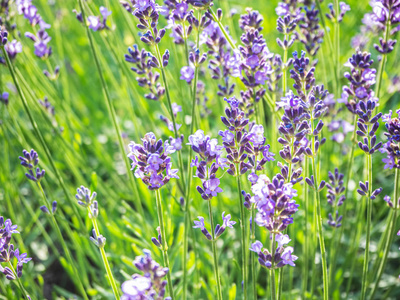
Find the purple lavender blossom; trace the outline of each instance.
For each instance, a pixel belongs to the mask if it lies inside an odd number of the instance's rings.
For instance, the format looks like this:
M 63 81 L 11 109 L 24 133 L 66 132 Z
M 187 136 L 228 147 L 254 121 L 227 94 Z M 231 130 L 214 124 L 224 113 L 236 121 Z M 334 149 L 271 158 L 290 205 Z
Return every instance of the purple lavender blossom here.
M 22 52 L 22 44 L 18 41 L 14 39 L 15 40 L 13 40 L 5 45 L 5 49 L 7 52 L 7 53 L 10 58 L 11 59 L 15 59 L 15 58 L 17 54 Z
M 99 8 L 100 12 L 100 16 L 88 16 L 87 21 L 88 19 L 89 25 L 88 27 L 94 31 L 99 31 L 104 29 L 108 29 L 110 28 L 106 25 L 107 19 L 111 14 L 112 12 L 107 10 L 107 8 L 103 6 L 102 6 Z M 77 16 L 78 20 L 79 20 L 78 14 Z
M 197 130 L 194 134 L 189 136 L 189 144 L 193 150 L 197 154 L 193 160 L 191 166 L 196 168 L 196 176 L 201 179 L 203 187 L 197 186 L 197 190 L 201 195 L 204 200 L 209 200 L 217 196 L 217 194 L 222 192 L 222 190 L 219 186 L 221 181 L 215 176 L 219 168 L 223 169 L 227 167 L 226 158 L 222 158 L 222 151 L 223 147 L 219 145 L 217 139 L 212 139 L 208 136 L 205 136 L 203 130 Z
M 34 53 L 37 57 L 42 58 L 44 59 L 49 57 L 52 53 L 52 48 L 48 46 L 49 41 L 50 42 L 51 38 L 44 29 L 41 29 L 38 31 L 36 36 L 29 32 L 25 32 L 25 36 L 32 40 L 34 43 L 34 49 L 35 47 Z
M 331 213 L 329 213 L 329 217 L 328 224 L 333 227 L 340 227 L 341 225 L 342 215 L 340 217 L 337 209 L 342 205 L 345 200 L 345 193 L 344 180 L 343 182 L 344 175 L 337 170 L 339 169 L 336 168 L 333 175 L 332 171 L 328 173 L 329 181 L 326 185 L 328 190 L 327 195 L 327 199 L 328 203 L 332 206 L 335 211 L 336 216 L 337 217 L 333 218 Z
M 172 164 L 171 159 L 168 155 L 176 151 L 168 147 L 163 148 L 163 143 L 161 139 L 157 141 L 155 134 L 151 132 L 146 134 L 142 139 L 143 145 L 132 142 L 129 144 L 130 152 L 128 156 L 132 161 L 132 170 L 135 170 L 135 176 L 142 179 L 143 182 L 147 185 L 150 190 L 158 189 L 167 183 L 168 183 L 171 178 L 179 178 L 177 175 L 177 170 L 171 168 Z
M 387 157 L 382 160 L 385 164 L 385 168 L 400 168 L 400 160 L 399 162 L 400 154 L 400 150 L 399 146 L 400 140 L 400 120 L 399 122 L 400 114 L 400 110 L 395 111 L 399 117 L 394 117 L 391 109 L 388 114 L 382 116 L 382 119 L 385 123 L 386 131 L 384 134 L 387 138 L 387 142 L 383 144 L 381 151 L 382 152 L 387 154 Z
M 120 300 L 129 300 L 146 299 L 150 298 L 155 299 L 164 299 L 166 289 L 167 281 L 163 279 L 169 271 L 168 268 L 164 268 L 152 259 L 150 251 L 145 249 L 143 251 L 144 255 L 136 257 L 133 263 L 135 266 L 143 275 L 137 274 L 132 275 L 132 279 L 125 281 L 121 286 L 123 294 Z M 166 299 L 170 299 L 168 296 Z
M 219 238 L 223 233 L 227 227 L 232 228 L 236 223 L 236 221 L 231 221 L 231 215 L 229 214 L 228 213 L 225 217 L 225 212 L 223 212 L 222 215 L 222 221 L 223 221 L 222 225 L 218 224 L 214 227 L 216 228 L 211 228 L 211 230 L 214 230 L 214 238 L 215 240 Z M 195 226 L 192 227 L 195 228 L 201 229 L 201 230 L 204 236 L 209 240 L 213 240 L 212 236 L 206 228 L 205 229 L 204 218 L 200 216 L 198 217 L 199 221 L 194 221 Z
M 2 92 L 4 93 L 0 93 L 0 102 L 7 106 L 9 103 L 9 93 L 7 92 Z
M 181 68 L 181 75 L 180 79 L 185 81 L 190 84 L 194 77 L 194 69 L 192 67 L 188 66 L 185 66 Z
M 35 181 L 33 182 L 38 182 L 43 178 L 45 174 L 45 170 L 41 170 L 38 166 L 39 160 L 37 152 L 35 150 L 31 149 L 30 153 L 26 150 L 22 150 L 23 156 L 19 156 L 20 162 L 21 160 L 21 165 L 27 169 L 28 171 L 29 172 L 25 173 L 26 177 L 30 180 Z
M 26 253 L 20 253 L 20 250 L 11 243 L 13 234 L 20 234 L 17 230 L 17 225 L 13 225 L 11 220 L 9 219 L 4 220 L 4 216 L 0 216 L 0 268 L 0 272 L 4 274 L 9 281 L 14 280 L 18 278 L 22 277 L 23 265 L 31 261 L 31 258 L 28 258 Z M 8 263 L 12 264 L 12 260 L 16 257 L 17 263 L 16 272 L 15 272 L 7 266 L 6 268 L 1 265 L 3 263 Z

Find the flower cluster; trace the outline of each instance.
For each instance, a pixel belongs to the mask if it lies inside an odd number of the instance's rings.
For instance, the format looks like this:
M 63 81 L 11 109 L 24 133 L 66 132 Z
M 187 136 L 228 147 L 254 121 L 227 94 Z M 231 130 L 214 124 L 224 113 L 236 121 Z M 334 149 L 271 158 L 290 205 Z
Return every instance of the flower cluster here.
M 388 139 L 386 143 L 384 143 L 381 152 L 386 153 L 387 157 L 382 160 L 385 164 L 385 169 L 390 168 L 390 169 L 395 168 L 400 168 L 400 160 L 399 162 L 400 154 L 400 149 L 399 145 L 400 139 L 400 122 L 398 117 L 392 117 L 392 111 L 390 110 L 388 114 L 382 116 L 382 120 L 385 122 L 386 132 L 383 133 Z M 397 114 L 398 114 L 400 118 L 400 110 L 396 110 Z
M 0 26 L 0 45 L 3 46 L 7 44 L 8 38 L 8 31 L 4 28 L 6 27 Z
M 268 249 L 264 248 L 263 244 L 259 241 L 254 242 L 251 246 L 250 250 L 258 254 L 258 260 L 261 266 L 268 269 L 273 269 L 280 268 L 286 265 L 295 266 L 294 262 L 299 258 L 291 253 L 293 253 L 293 247 L 285 247 L 291 240 L 288 235 L 278 234 L 275 241 L 277 245 L 275 252 L 271 253 Z M 272 246 L 275 247 L 275 245 Z
M 290 37 L 289 35 L 293 33 L 296 28 L 298 20 L 296 18 L 292 18 L 290 14 L 284 16 L 277 19 L 277 29 L 280 33 L 284 34 L 284 38 L 283 41 L 279 38 L 277 38 L 277 42 L 278 44 L 282 49 L 287 51 L 293 44 L 296 39 L 296 35 L 295 34 Z M 286 68 L 290 65 L 291 61 L 292 60 L 289 60 L 287 66 L 286 64 Z
M 252 168 L 251 164 L 247 162 L 248 155 L 245 153 L 246 149 L 251 149 L 250 143 L 250 139 L 253 135 L 248 133 L 245 129 L 249 123 L 249 119 L 245 118 L 245 113 L 239 109 L 239 101 L 234 97 L 224 100 L 229 103 L 230 107 L 225 109 L 225 116 L 221 117 L 222 122 L 228 129 L 224 131 L 220 130 L 219 134 L 222 138 L 224 147 L 227 153 L 227 158 L 229 161 L 229 168 L 226 172 L 233 176 L 242 175 Z
M 78 188 L 77 189 L 77 193 L 75 196 L 78 201 L 79 205 L 88 209 L 90 218 L 97 218 L 99 213 L 98 204 L 99 203 L 95 200 L 98 193 L 94 192 L 92 193 L 90 190 L 82 185 Z
M 292 215 L 297 211 L 299 206 L 293 198 L 298 194 L 291 183 L 285 183 L 285 179 L 279 179 L 278 175 L 271 180 L 266 175 L 261 174 L 258 178 L 256 183 L 252 185 L 252 191 L 254 195 L 249 201 L 255 203 L 258 210 L 255 221 L 258 226 L 265 228 L 274 234 L 278 234 L 286 229 L 288 225 L 293 223 L 293 219 Z
M 390 26 L 396 25 L 400 23 L 400 2 L 391 0 L 377 0 L 372 2 L 371 2 L 373 13 L 371 16 L 371 22 L 383 30 L 380 32 L 385 32 L 385 36 L 379 38 L 379 44 L 374 44 L 375 49 L 382 54 L 387 54 L 393 51 L 395 45 L 398 40 L 393 40 L 389 39 L 390 36 L 395 34 L 399 29 L 398 25 L 390 32 Z
M 215 176 L 219 168 L 223 169 L 227 167 L 227 159 L 222 157 L 222 151 L 223 147 L 218 144 L 218 139 L 212 139 L 208 136 L 205 136 L 203 130 L 197 130 L 194 134 L 189 136 L 189 145 L 191 146 L 193 151 L 197 154 L 191 163 L 191 167 L 196 167 L 196 176 L 201 179 L 203 187 L 197 186 L 197 190 L 201 195 L 204 200 L 209 200 L 216 196 L 223 191 L 219 186 L 221 181 Z
M 39 29 L 36 34 L 36 35 L 27 31 L 24 35 L 34 42 L 34 54 L 40 58 L 44 59 L 49 57 L 52 53 L 52 48 L 47 44 L 50 42 L 51 38 L 46 31 L 48 29 L 52 26 L 44 22 L 41 16 L 38 12 L 37 7 L 33 5 L 31 0 L 18 0 L 17 5 L 19 14 L 23 14 L 25 18 L 29 20 L 30 24 L 34 27 L 34 26 L 39 25 Z
M 163 279 L 169 271 L 168 268 L 164 268 L 152 259 L 150 251 L 145 249 L 143 250 L 144 256 L 137 256 L 133 262 L 134 266 L 144 275 L 136 274 L 132 275 L 132 279 L 125 281 L 121 286 L 123 294 L 120 300 L 145 300 L 149 299 L 160 300 L 164 299 L 167 300 L 171 297 L 164 298 L 166 289 L 167 281 Z
M 0 102 L 7 106 L 9 103 L 9 93 L 7 92 L 2 92 L 4 93 L 0 93 Z
M 45 170 L 40 170 L 39 166 L 38 168 L 39 158 L 37 153 L 35 150 L 31 149 L 30 153 L 26 150 L 22 150 L 23 156 L 19 156 L 20 162 L 21 160 L 21 165 L 27 169 L 29 171 L 24 175 L 30 180 L 35 181 L 33 182 L 38 182 L 43 178 L 45 174 Z
M 106 24 L 108 16 L 110 16 L 112 12 L 107 10 L 107 8 L 103 6 L 102 5 L 99 9 L 101 16 L 88 16 L 87 21 L 88 19 L 89 24 L 89 28 L 93 30 L 94 31 L 98 31 L 106 29 L 110 29 L 109 28 Z
M 305 13 L 302 17 L 301 21 L 299 24 L 301 36 L 299 41 L 304 44 L 308 54 L 312 56 L 316 55 L 320 47 L 323 40 L 324 34 L 324 30 L 320 28 L 318 15 L 319 11 L 312 5 L 309 9 L 307 6 L 304 7 Z
M 187 2 L 183 1 L 180 3 L 173 3 L 173 1 L 168 1 L 168 15 L 167 13 L 169 27 L 171 28 L 171 32 L 170 36 L 172 37 L 175 44 L 183 44 L 188 38 L 192 32 L 193 28 L 193 23 L 192 18 L 194 18 L 193 13 L 189 8 Z
M 198 67 L 205 62 L 207 58 L 207 54 L 203 53 L 205 54 L 200 55 L 200 51 L 196 50 L 195 52 L 190 52 L 189 55 L 189 61 L 193 66 L 197 68 Z M 186 81 L 189 85 L 193 79 L 195 75 L 195 71 L 193 67 L 191 66 L 185 66 L 181 68 L 181 75 L 180 79 Z
M 214 230 L 214 238 L 215 240 L 219 238 L 223 233 L 227 227 L 232 228 L 236 223 L 236 221 L 231 221 L 231 215 L 229 214 L 228 213 L 225 217 L 225 212 L 223 212 L 222 215 L 223 224 L 222 225 L 218 224 L 214 227 L 216 228 L 211 228 L 211 230 Z M 199 221 L 194 221 L 195 226 L 192 227 L 195 228 L 199 228 L 205 237 L 209 240 L 213 240 L 212 236 L 209 232 L 205 227 L 204 221 L 204 217 L 198 216 Z
M 260 171 L 264 169 L 263 165 L 264 166 L 267 162 L 276 160 L 274 158 L 275 154 L 270 151 L 270 145 L 266 145 L 266 139 L 264 136 L 264 128 L 262 125 L 258 125 L 253 122 L 249 126 L 249 132 L 248 134 L 249 138 L 249 142 L 246 146 L 245 150 L 248 154 L 249 163 L 255 171 Z
M 31 261 L 31 258 L 28 258 L 26 253 L 20 253 L 19 248 L 15 249 L 15 246 L 11 243 L 12 235 L 20 233 L 17 230 L 17 225 L 12 225 L 12 221 L 9 219 L 4 220 L 4 216 L 0 216 L 0 268 L 0 272 L 4 274 L 8 280 L 14 280 L 18 277 L 19 279 L 22 275 L 23 265 Z M 8 267 L 3 267 L 1 264 L 4 263 L 11 263 L 14 258 L 18 259 L 17 260 L 17 264 L 16 273 Z
M 371 86 L 375 84 L 376 73 L 375 69 L 371 68 L 373 61 L 371 58 L 371 54 L 366 52 L 357 51 L 348 61 L 344 66 L 350 67 L 350 72 L 346 72 L 343 76 L 349 80 L 349 86 L 344 86 L 341 101 L 345 103 L 350 112 L 355 113 L 358 108 L 358 103 L 362 100 L 374 99 L 374 93 Z
M 168 119 L 168 118 L 163 115 L 160 115 L 160 119 L 165 123 L 170 131 L 174 131 L 174 126 L 173 122 Z M 173 112 L 175 119 L 177 116 L 178 112 L 180 112 L 182 111 L 182 107 L 176 104 L 177 103 L 172 103 L 172 114 Z M 179 130 L 182 125 L 180 124 L 176 124 L 177 131 L 178 130 Z M 181 139 L 182 142 L 183 138 L 183 136 Z
M 328 190 L 326 197 L 327 197 L 328 204 L 332 206 L 336 210 L 335 214 L 335 218 L 333 218 L 331 213 L 329 213 L 329 217 L 328 224 L 333 227 L 339 227 L 342 225 L 341 222 L 343 216 L 340 217 L 337 209 L 342 205 L 346 198 L 344 192 L 345 192 L 344 181 L 343 182 L 344 175 L 337 170 L 339 169 L 336 168 L 333 175 L 332 171 L 328 173 L 329 181 L 326 185 Z
M 5 47 L 4 47 L 7 52 L 8 55 L 10 59 L 15 59 L 17 54 L 22 52 L 22 44 L 18 41 L 14 39 L 15 40 L 13 40 L 5 45 Z
M 130 69 L 139 75 L 136 79 L 138 82 L 139 86 L 144 87 L 148 89 L 150 93 L 144 95 L 145 98 L 151 100 L 159 100 L 165 93 L 165 88 L 158 81 L 161 75 L 157 72 L 154 72 L 153 69 L 154 57 L 150 56 L 152 55 L 144 49 L 139 49 L 137 45 L 133 45 L 133 48 L 129 47 L 128 50 L 129 54 L 125 54 L 125 60 L 135 66 Z
M 275 11 L 277 15 L 282 17 L 288 15 L 289 15 L 294 18 L 302 17 L 301 16 L 301 7 L 297 7 L 300 1 L 298 0 L 285 0 L 281 2 L 280 2 L 276 8 Z
M 42 100 L 38 100 L 39 104 L 51 115 L 54 116 L 55 114 L 55 109 L 53 105 L 52 105 L 48 99 L 48 97 L 44 97 L 44 99 Z
M 172 169 L 172 164 L 171 159 L 168 155 L 175 152 L 177 150 L 174 145 L 170 145 L 168 141 L 164 142 L 164 148 L 161 138 L 158 142 L 153 132 L 148 133 L 142 138 L 143 144 L 136 144 L 134 141 L 129 144 L 130 152 L 128 156 L 132 161 L 131 165 L 133 170 L 135 170 L 135 176 L 142 179 L 143 182 L 147 185 L 150 190 L 159 189 L 168 182 L 172 178 L 179 178 L 177 174 L 178 170 L 176 169 Z
M 329 13 L 326 13 L 327 18 L 332 21 L 335 22 L 341 23 L 346 13 L 351 10 L 350 6 L 344 2 L 340 2 L 339 5 L 339 7 L 340 11 L 338 17 L 337 14 L 332 3 L 328 4 L 329 9 L 330 9 Z

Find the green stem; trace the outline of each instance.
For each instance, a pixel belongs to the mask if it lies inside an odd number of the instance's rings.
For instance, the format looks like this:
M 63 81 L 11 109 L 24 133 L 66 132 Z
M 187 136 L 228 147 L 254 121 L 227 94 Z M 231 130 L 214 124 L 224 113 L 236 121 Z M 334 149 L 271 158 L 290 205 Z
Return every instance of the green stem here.
M 272 300 L 276 300 L 276 291 L 275 274 L 276 274 L 275 269 L 274 262 L 273 260 L 270 272 L 271 282 L 271 298 Z M 276 244 L 275 240 L 276 238 L 276 234 L 274 233 L 272 233 L 273 237 L 272 238 L 272 248 L 271 246 L 272 252 L 272 254 L 273 256 L 276 250 Z
M 8 68 L 9 70 L 15 86 L 21 99 L 24 109 L 27 114 L 31 124 L 38 138 L 41 145 L 45 152 L 46 156 L 50 163 L 56 176 L 58 181 L 61 186 L 64 193 L 69 203 L 72 208 L 74 214 L 78 220 L 81 229 L 85 228 L 83 221 L 79 214 L 78 210 L 72 201 L 64 182 L 61 176 L 57 167 L 56 166 L 51 153 L 42 134 L 37 125 L 34 119 L 25 96 L 17 79 L 14 68 L 8 56 L 8 55 L 3 46 L 1 46 L 2 51 L 7 63 Z
M 168 287 L 170 294 L 171 299 L 173 300 L 174 298 L 174 294 L 171 276 L 172 269 L 170 267 L 169 259 L 167 249 L 168 251 L 168 246 L 166 236 L 163 217 L 163 212 L 160 189 L 159 189 L 155 191 L 156 197 L 157 211 L 160 229 L 161 231 L 161 235 L 162 243 L 161 248 L 163 256 L 164 264 L 168 269 L 167 277 Z
M 216 244 L 215 231 L 213 218 L 211 201 L 209 199 L 208 203 L 208 207 L 210 220 L 211 225 L 212 245 L 213 256 L 214 264 L 214 271 L 215 277 L 217 284 L 217 299 L 222 300 L 222 295 L 221 284 L 220 280 L 218 262 L 216 248 Z
M 382 259 L 381 259 L 374 286 L 371 293 L 370 300 L 374 299 L 375 294 L 379 286 L 379 283 L 386 265 L 388 256 L 393 239 L 395 235 L 396 229 L 397 214 L 399 202 L 398 199 L 399 181 L 400 177 L 398 168 L 396 168 L 395 173 L 394 192 L 393 201 L 395 201 L 394 206 L 393 217 L 388 221 L 390 221 L 387 226 L 388 232 L 389 234 L 387 238 L 387 242 L 386 242 Z
M 324 241 L 322 225 L 322 216 L 321 209 L 320 192 L 318 191 L 319 183 L 319 169 L 315 163 L 315 158 L 313 155 L 312 160 L 312 172 L 315 176 L 314 198 L 316 203 L 317 215 L 317 227 L 320 247 L 321 255 L 322 266 L 323 278 L 324 300 L 329 300 L 329 290 L 327 266 L 326 255 L 325 245 Z
M 69 264 L 73 271 L 75 276 L 75 282 L 82 295 L 85 300 L 89 300 L 87 295 L 78 271 L 76 267 L 76 263 L 74 261 L 66 244 L 65 240 L 63 236 L 56 220 L 53 213 L 51 211 L 50 213 L 50 217 L 53 227 L 55 230 L 64 252 Z M 41 190 L 42 197 L 47 208 L 51 208 L 50 202 L 48 200 L 42 186 L 40 182 L 37 182 L 40 192 Z
M 214 11 L 210 8 L 209 7 L 209 11 L 212 15 L 214 19 L 214 20 L 218 25 L 224 35 L 225 39 L 227 40 L 230 45 L 232 49 L 236 49 L 236 45 L 235 44 L 232 40 L 230 36 L 228 34 L 225 28 L 220 20 L 219 21 Z
M 382 80 L 383 74 L 384 71 L 387 58 L 387 54 L 383 54 L 379 66 L 378 74 L 375 87 L 375 94 L 378 99 L 379 99 Z M 388 41 L 390 33 L 390 28 L 391 24 L 390 23 L 390 19 L 388 19 L 388 20 L 385 27 L 385 33 L 384 35 L 385 43 L 388 43 Z
M 368 272 L 369 258 L 370 236 L 371 227 L 372 205 L 371 193 L 372 189 L 372 156 L 368 154 L 367 164 L 368 180 L 369 186 L 368 190 L 367 207 L 367 217 L 366 240 L 366 244 L 364 256 L 362 282 L 361 299 L 363 300 L 365 299 L 368 283 L 367 276 Z M 370 137 L 368 137 L 368 140 L 370 140 Z
M 305 206 L 304 208 L 305 214 L 304 240 L 304 261 L 303 265 L 304 267 L 303 274 L 302 295 L 303 299 L 306 299 L 306 295 L 308 282 L 309 273 L 308 275 L 308 266 L 309 268 L 308 259 L 309 254 L 308 251 L 308 208 L 309 210 L 308 191 L 307 186 L 305 183 L 303 186 L 303 194 Z M 308 160 L 305 160 L 304 163 L 305 164 L 304 169 L 304 176 L 308 178 Z
M 120 298 L 118 287 L 116 283 L 111 269 L 108 261 L 106 253 L 104 249 L 104 246 L 100 247 L 99 247 L 101 254 L 104 266 L 106 270 L 109 282 L 112 288 L 114 295 L 115 299 L 119 300 Z M 98 227 L 97 220 L 96 218 L 92 217 L 91 220 L 97 236 L 100 236 L 100 232 Z M 89 212 L 91 215 L 91 210 L 88 206 Z
M 246 221 L 244 208 L 243 199 L 241 191 L 241 182 L 240 177 L 239 164 L 236 164 L 236 173 L 238 192 L 239 196 L 240 214 L 241 241 L 242 257 L 242 269 L 243 291 L 243 298 L 246 300 L 247 298 L 247 288 L 248 284 L 247 279 L 247 264 L 246 243 L 247 239 L 246 238 L 246 231 L 245 227 Z
M 144 217 L 144 212 L 136 183 L 131 170 L 129 159 L 126 154 L 121 132 L 120 128 L 118 124 L 115 109 L 110 96 L 107 84 L 103 75 L 102 67 L 100 63 L 94 43 L 93 38 L 87 25 L 83 27 L 85 27 L 90 46 L 95 62 L 96 66 L 101 82 L 104 95 L 105 96 L 108 110 L 112 122 L 118 139 L 119 149 L 124 161 L 129 179 L 132 189 L 135 195 L 135 206 L 138 211 L 140 215 Z M 79 5 L 81 10 L 83 20 L 86 20 L 85 13 L 82 0 L 78 0 Z
M 28 300 L 30 299 L 24 287 L 23 286 L 21 281 L 19 277 L 18 277 L 16 272 L 11 262 L 9 261 L 8 263 L 11 270 L 18 283 L 19 288 L 24 296 L 25 299 Z

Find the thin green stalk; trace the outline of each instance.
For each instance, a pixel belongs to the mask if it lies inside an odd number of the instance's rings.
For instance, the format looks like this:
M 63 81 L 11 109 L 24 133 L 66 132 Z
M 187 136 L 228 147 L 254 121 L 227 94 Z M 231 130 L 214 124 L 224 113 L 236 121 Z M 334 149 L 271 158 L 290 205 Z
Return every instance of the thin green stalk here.
M 387 54 L 383 54 L 379 65 L 378 74 L 375 87 L 375 94 L 378 99 L 379 99 L 382 80 L 383 74 L 384 71 L 387 58 Z M 387 43 L 389 38 L 390 32 L 391 23 L 389 17 L 386 24 L 384 37 L 385 43 Z
M 184 236 L 183 259 L 183 293 L 182 295 L 183 299 L 186 299 L 187 287 L 187 261 L 188 239 L 188 235 L 190 215 L 190 206 L 189 204 L 190 200 L 190 196 L 192 177 L 192 167 L 190 166 L 191 162 L 192 154 L 193 152 L 192 147 L 190 147 L 187 165 L 187 171 L 186 190 L 184 224 Z M 197 65 L 195 68 L 195 73 L 193 85 L 192 98 L 192 109 L 191 114 L 192 118 L 190 128 L 190 134 L 193 134 L 194 128 L 194 124 L 196 107 L 196 103 L 197 85 L 199 68 Z
M 85 228 L 83 221 L 77 209 L 72 201 L 68 191 L 62 178 L 56 166 L 46 142 L 43 137 L 41 132 L 38 127 L 29 108 L 28 103 L 17 79 L 14 68 L 9 58 L 7 53 L 4 48 L 4 46 L 1 46 L 2 51 L 7 63 L 8 68 L 23 105 L 25 111 L 36 134 L 39 139 L 40 144 L 41 144 L 57 178 L 62 189 L 69 203 L 72 208 L 74 214 L 78 220 L 81 229 Z
M 247 269 L 246 240 L 247 242 L 246 235 L 246 226 L 245 228 L 246 221 L 242 195 L 241 190 L 241 182 L 240 177 L 239 164 L 236 164 L 236 173 L 238 192 L 239 196 L 240 214 L 241 241 L 242 259 L 242 269 L 243 291 L 243 299 L 247 300 L 247 289 L 248 285 L 247 278 Z
M 303 194 L 305 206 L 304 205 L 305 216 L 304 237 L 304 250 L 303 248 L 304 256 L 304 260 L 303 267 L 304 265 L 303 273 L 302 292 L 302 296 L 304 300 L 306 297 L 307 288 L 309 275 L 308 273 L 308 269 L 309 265 L 308 260 L 309 253 L 308 252 L 308 236 L 309 238 L 308 229 L 308 208 L 309 210 L 308 191 L 307 186 L 305 183 L 303 186 Z M 304 163 L 305 164 L 304 169 L 304 176 L 308 178 L 308 160 L 305 160 Z
M 321 255 L 322 266 L 323 278 L 324 300 L 329 300 L 329 288 L 327 267 L 326 254 L 324 239 L 323 235 L 322 222 L 321 202 L 320 197 L 320 192 L 318 191 L 319 181 L 319 169 L 315 163 L 315 158 L 313 155 L 312 160 L 312 173 L 314 174 L 315 178 L 314 196 L 315 198 L 317 213 L 317 227 L 320 247 Z
M 52 225 L 55 230 L 64 252 L 69 264 L 73 271 L 75 276 L 75 280 L 74 280 L 84 299 L 88 300 L 89 299 L 87 295 L 78 271 L 76 267 L 76 263 L 74 261 L 66 244 L 63 236 L 56 220 L 53 213 L 49 213 L 52 224 Z M 41 192 L 44 203 L 48 208 L 51 207 L 50 203 L 47 198 L 42 186 L 40 182 L 36 182 L 38 187 Z
M 217 284 L 217 297 L 219 300 L 223 300 L 222 295 L 221 284 L 220 280 L 218 262 L 216 248 L 215 230 L 212 212 L 211 200 L 208 201 L 208 206 L 210 221 L 211 225 L 212 245 L 213 256 L 214 264 L 214 271 L 215 277 Z
M 340 70 L 341 66 L 340 61 L 340 24 L 337 18 L 339 16 L 340 8 L 339 2 L 338 0 L 334 0 L 335 4 L 336 16 L 335 28 L 336 42 L 336 52 L 335 56 L 336 60 L 336 76 L 337 84 L 336 82 L 337 90 L 337 97 L 339 97 L 340 93 L 340 86 L 339 82 L 340 74 Z
M 105 267 L 108 279 L 113 291 L 115 299 L 119 300 L 120 298 L 118 287 L 116 283 L 111 269 L 108 261 L 106 253 L 104 249 L 104 246 L 100 247 L 99 247 L 104 266 Z M 96 218 L 92 217 L 91 220 L 96 233 L 96 236 L 100 236 L 100 232 L 98 227 L 97 220 Z M 88 207 L 89 212 L 90 214 L 92 213 L 90 207 Z
M 368 283 L 367 276 L 368 272 L 369 258 L 370 236 L 371 227 L 372 205 L 371 193 L 372 189 L 372 156 L 368 154 L 368 162 L 367 166 L 368 178 L 369 188 L 368 186 L 367 213 L 367 217 L 366 240 L 366 244 L 364 258 L 363 269 L 362 282 L 361 299 L 363 300 L 365 299 Z M 370 139 L 369 136 L 368 139 Z
M 18 283 L 19 288 L 21 291 L 25 299 L 28 300 L 30 299 L 28 294 L 27 293 L 27 292 L 23 286 L 21 281 L 19 277 L 18 277 L 16 272 L 11 262 L 9 260 L 8 265 L 9 263 L 9 267 L 13 273 L 13 275 L 16 279 Z
M 386 245 L 385 243 L 384 253 L 380 263 L 373 289 L 372 288 L 370 299 L 374 299 L 375 294 L 379 286 L 379 283 L 386 265 L 388 256 L 392 242 L 394 238 L 396 230 L 397 213 L 399 206 L 398 208 L 399 203 L 398 199 L 399 183 L 400 176 L 399 175 L 399 168 L 395 168 L 395 173 L 394 192 L 393 201 L 395 201 L 394 206 L 393 216 L 387 226 L 389 235 L 388 234 Z
M 287 68 L 288 50 L 286 46 L 284 49 L 283 67 L 282 80 L 283 89 L 282 87 L 283 92 L 283 96 L 286 96 L 287 84 Z M 288 34 L 285 33 L 284 38 L 286 41 L 288 38 Z
M 104 95 L 106 99 L 107 107 L 118 139 L 119 149 L 124 161 L 126 168 L 131 187 L 135 195 L 135 206 L 141 216 L 144 216 L 144 212 L 136 183 L 132 174 L 129 160 L 126 154 L 121 132 L 120 128 L 117 121 L 117 118 L 114 106 L 111 100 L 107 85 L 104 78 L 101 64 L 100 63 L 94 43 L 93 38 L 88 27 L 89 26 L 85 26 L 86 32 L 89 42 L 90 47 L 95 61 L 96 66 L 101 82 Z M 81 10 L 83 20 L 86 20 L 85 13 L 82 0 L 78 0 L 79 5 Z
M 156 197 L 157 211 L 160 229 L 161 231 L 161 235 L 162 243 L 161 248 L 163 256 L 164 264 L 168 269 L 169 270 L 167 274 L 168 289 L 172 300 L 174 299 L 174 294 L 171 276 L 172 269 L 170 267 L 169 259 L 167 249 L 168 251 L 168 247 L 166 235 L 163 218 L 163 210 L 162 206 L 161 193 L 160 189 L 157 189 L 155 192 Z
M 252 275 L 253 293 L 253 299 L 257 299 L 257 274 L 256 265 L 257 259 L 256 261 L 254 253 L 251 253 L 250 258 L 251 271 Z M 255 240 L 255 215 L 255 212 L 256 208 L 254 204 L 251 211 L 252 222 L 251 225 L 251 242 L 252 244 Z
M 276 288 L 275 277 L 276 273 L 275 270 L 274 261 L 272 261 L 272 264 L 270 272 L 271 282 L 271 298 L 272 300 L 276 300 Z M 274 233 L 272 233 L 273 237 L 272 238 L 272 252 L 270 253 L 274 254 L 276 250 L 276 244 L 275 240 L 276 238 L 276 234 Z
M 230 45 L 232 49 L 236 49 L 236 46 L 227 32 L 221 21 L 219 20 L 214 12 L 210 7 L 209 10 L 209 11 L 212 15 L 214 19 L 214 20 L 218 25 L 224 35 L 225 39 L 227 40 Z

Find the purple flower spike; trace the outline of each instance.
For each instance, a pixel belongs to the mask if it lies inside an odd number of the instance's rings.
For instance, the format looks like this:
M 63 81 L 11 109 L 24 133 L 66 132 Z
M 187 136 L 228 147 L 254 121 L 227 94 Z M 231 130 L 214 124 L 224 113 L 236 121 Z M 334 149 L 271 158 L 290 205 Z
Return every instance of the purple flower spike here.
M 180 79 L 185 81 L 190 84 L 194 77 L 194 69 L 192 67 L 188 66 L 185 66 L 181 68 L 181 75 Z
M 254 252 L 258 254 L 262 251 L 263 245 L 260 241 L 257 240 L 257 241 L 253 243 L 249 249 Z

